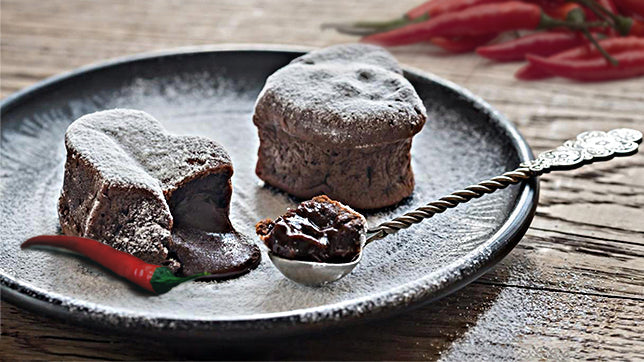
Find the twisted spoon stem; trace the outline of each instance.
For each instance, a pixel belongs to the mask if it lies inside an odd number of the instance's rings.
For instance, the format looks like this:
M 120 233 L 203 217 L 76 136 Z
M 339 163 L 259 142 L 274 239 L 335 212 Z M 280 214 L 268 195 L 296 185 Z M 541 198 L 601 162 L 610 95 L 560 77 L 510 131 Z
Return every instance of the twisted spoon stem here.
M 595 161 L 606 160 L 616 156 L 626 156 L 636 153 L 642 138 L 642 133 L 632 129 L 616 129 L 608 132 L 596 131 L 590 131 L 581 133 L 573 140 L 566 141 L 558 148 L 541 153 L 538 158 L 520 165 L 517 169 L 464 188 L 395 218 L 368 230 L 366 244 L 385 237 L 389 235 L 410 227 L 460 204 L 507 187 L 512 184 L 516 184 L 548 172 L 552 170 L 570 170 Z
M 520 167 L 514 170 L 481 182 L 451 193 L 414 210 L 406 213 L 391 220 L 384 222 L 368 231 L 368 234 L 372 234 L 367 239 L 367 244 L 373 241 L 383 238 L 400 230 L 408 228 L 450 208 L 454 208 L 460 204 L 504 188 L 512 184 L 516 184 L 537 175 L 527 167 Z

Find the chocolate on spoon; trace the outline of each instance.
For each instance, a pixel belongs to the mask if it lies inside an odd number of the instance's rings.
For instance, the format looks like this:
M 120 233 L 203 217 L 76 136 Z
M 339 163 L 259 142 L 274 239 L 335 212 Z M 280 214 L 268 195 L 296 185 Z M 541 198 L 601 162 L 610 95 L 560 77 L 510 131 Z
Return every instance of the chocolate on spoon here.
M 592 162 L 603 161 L 619 156 L 627 156 L 637 153 L 643 134 L 636 130 L 623 128 L 609 131 L 590 131 L 579 134 L 575 140 L 567 140 L 561 147 L 543 152 L 536 159 L 522 164 L 516 169 L 457 191 L 368 230 L 365 218 L 350 208 L 325 196 L 319 196 L 304 202 L 274 221 L 268 220 L 260 221 L 256 227 L 257 233 L 270 249 L 269 256 L 276 268 L 288 278 L 298 283 L 310 286 L 320 286 L 339 280 L 351 272 L 361 262 L 363 246 L 409 227 L 457 205 L 554 170 L 571 170 Z

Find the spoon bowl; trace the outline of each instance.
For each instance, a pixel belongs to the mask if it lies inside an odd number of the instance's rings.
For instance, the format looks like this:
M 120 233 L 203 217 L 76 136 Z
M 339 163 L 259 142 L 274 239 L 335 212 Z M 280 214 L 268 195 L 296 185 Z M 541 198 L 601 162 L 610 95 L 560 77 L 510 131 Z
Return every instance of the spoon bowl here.
M 348 274 L 359 264 L 366 241 L 366 236 L 362 234 L 360 252 L 350 262 L 344 263 L 329 263 L 310 261 L 306 261 L 287 259 L 279 256 L 269 251 L 268 255 L 271 261 L 280 272 L 289 279 L 297 283 L 309 286 L 322 286 L 336 281 L 342 278 Z
M 357 266 L 361 259 L 362 251 L 351 262 L 345 263 L 329 263 L 305 261 L 286 259 L 269 252 L 268 256 L 276 268 L 286 277 L 294 282 L 308 286 L 322 286 L 336 281 L 342 278 L 348 274 Z

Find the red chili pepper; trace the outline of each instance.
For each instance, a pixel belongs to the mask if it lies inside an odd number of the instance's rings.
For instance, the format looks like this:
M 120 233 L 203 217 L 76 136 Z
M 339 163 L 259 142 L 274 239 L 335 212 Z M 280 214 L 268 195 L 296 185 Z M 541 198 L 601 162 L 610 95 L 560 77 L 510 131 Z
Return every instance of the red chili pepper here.
M 554 5 L 548 6 L 542 6 L 543 11 L 550 16 L 556 19 L 565 20 L 567 19 L 569 13 L 574 10 L 579 9 L 585 12 L 584 14 L 588 15 L 584 9 L 578 4 L 574 3 L 566 3 L 560 4 L 555 2 Z
M 611 55 L 620 63 L 615 66 L 611 64 L 602 56 L 586 59 L 568 60 L 552 59 L 531 55 L 526 56 L 530 63 L 553 75 L 580 81 L 600 81 L 627 78 L 644 75 L 644 50 L 640 49 L 633 49 L 625 52 Z
M 596 0 L 596 1 L 599 5 L 603 7 L 607 10 L 614 14 L 618 14 L 618 10 L 616 5 L 614 1 L 612 0 Z
M 527 63 L 527 64 L 518 69 L 514 74 L 515 78 L 526 81 L 538 80 L 552 77 L 552 75 L 531 64 L 532 63 Z
M 609 38 L 598 41 L 599 43 L 608 53 L 613 54 L 624 52 L 635 49 L 644 49 L 644 39 L 632 36 L 628 37 Z M 563 60 L 572 60 L 587 59 L 597 57 L 601 55 L 598 49 L 591 44 L 583 45 L 553 55 L 548 59 Z M 529 63 L 519 69 L 515 74 L 516 78 L 524 80 L 534 80 L 548 78 L 552 76 L 550 73 L 544 71 L 538 67 Z
M 424 3 L 408 11 L 403 17 L 387 21 L 361 21 L 349 23 L 327 23 L 322 25 L 322 28 L 332 28 L 343 34 L 366 36 L 377 33 L 384 32 L 411 24 L 419 23 L 433 17 L 452 12 L 460 11 L 472 6 L 509 1 L 510 0 L 432 0 Z
M 476 35 L 495 33 L 500 33 L 511 30 L 547 28 L 562 25 L 558 23 L 555 26 L 555 20 L 543 13 L 539 6 L 518 1 L 511 1 L 502 3 L 482 5 L 471 7 L 459 12 L 445 14 L 420 23 L 410 25 L 382 33 L 375 34 L 364 37 L 361 41 L 387 46 L 402 45 L 414 43 L 438 36 L 453 36 Z
M 536 4 L 543 8 L 550 8 L 561 5 L 562 4 L 566 2 L 566 0 L 524 0 L 527 2 Z
M 644 1 L 640 0 L 614 0 L 619 10 L 628 15 L 632 15 L 635 14 L 644 17 Z
M 642 21 L 635 19 L 630 19 L 632 22 L 629 28 L 628 35 L 635 36 L 644 36 L 644 21 Z
M 586 0 L 575 0 L 581 3 L 581 5 L 573 2 L 566 2 L 566 0 L 559 1 L 560 0 L 547 1 L 549 0 L 526 0 L 528 1 L 540 5 L 546 13 L 554 18 L 564 20 L 567 18 L 568 13 L 575 9 L 580 9 L 588 20 L 597 20 L 598 18 L 594 11 L 587 6 Z M 612 0 L 590 0 L 614 14 L 618 13 L 615 5 Z M 574 0 L 567 0 L 568 1 L 576 1 Z
M 405 17 L 411 20 L 418 18 L 429 13 L 431 9 L 435 7 L 441 3 L 449 2 L 452 0 L 429 0 L 413 8 L 406 12 Z
M 621 32 L 624 25 L 622 23 L 628 20 L 620 16 L 613 0 L 584 0 L 583 3 L 587 6 L 583 7 L 586 12 L 586 18 L 591 21 L 598 20 L 610 21 L 614 23 L 615 27 L 592 28 L 591 31 L 606 33 L 613 36 L 617 36 Z
M 207 273 L 198 274 L 186 277 L 176 277 L 169 268 L 161 266 L 149 264 L 130 254 L 115 249 L 98 241 L 86 238 L 62 235 L 41 235 L 29 239 L 21 245 L 22 249 L 32 246 L 51 246 L 66 249 L 80 254 L 110 270 L 118 275 L 147 290 L 159 294 L 164 293 L 181 283 L 206 275 Z
M 435 37 L 430 39 L 431 43 L 451 53 L 462 53 L 469 52 L 486 43 L 487 43 L 499 35 L 497 34 L 482 34 L 484 35 L 454 37 L 450 38 L 446 37 Z
M 617 14 L 617 10 L 612 0 L 591 0 L 597 4 L 614 14 Z M 587 6 L 583 6 L 583 7 L 577 4 L 578 8 L 582 9 L 585 15 L 588 20 L 597 20 L 598 18 L 596 13 L 591 9 Z M 569 5 L 574 3 L 566 3 L 564 4 L 559 4 L 560 7 L 565 8 L 565 5 Z M 545 11 L 548 12 L 545 6 L 544 8 Z M 550 12 L 549 15 L 554 16 L 550 14 Z
M 610 38 L 599 41 L 599 44 L 609 53 L 614 54 L 629 51 L 635 49 L 639 49 L 644 50 L 644 39 L 631 36 L 629 37 Z M 597 57 L 601 55 L 598 49 L 589 44 L 576 47 L 553 55 L 548 59 L 565 60 L 582 60 Z M 551 74 L 534 65 L 528 63 L 527 65 L 519 69 L 515 75 L 518 79 L 527 80 L 533 80 L 547 78 L 552 76 Z
M 543 7 L 544 12 L 555 19 L 564 20 L 575 23 L 581 24 L 588 20 L 592 21 L 596 20 L 599 21 L 597 14 L 594 11 L 587 7 L 583 7 L 576 3 L 551 3 L 551 5 Z M 603 14 L 604 18 L 600 20 L 606 20 L 606 18 L 613 18 L 617 28 L 620 29 L 624 27 L 623 22 L 628 20 L 615 14 L 615 7 L 611 0 L 589 0 L 595 2 L 609 12 L 609 15 Z M 609 25 L 604 27 L 594 27 L 589 29 L 594 32 L 615 36 L 618 36 L 618 31 Z
M 407 12 L 406 17 L 411 20 L 418 18 L 424 15 L 428 15 L 430 17 L 435 17 L 443 14 L 460 11 L 470 7 L 486 4 L 504 2 L 510 0 L 437 0 L 427 2 Z
M 618 36 L 620 33 L 621 27 L 620 23 L 628 20 L 619 16 L 618 10 L 613 0 L 596 0 L 598 4 L 607 10 L 611 13 L 615 20 L 614 20 L 616 24 L 616 28 L 610 27 L 606 28 L 603 32 L 608 34 L 612 36 Z M 594 29 L 593 30 L 600 31 L 602 30 Z M 590 19 L 593 20 L 595 19 Z
M 521 37 L 502 43 L 485 46 L 477 48 L 476 51 L 480 56 L 497 61 L 513 61 L 525 59 L 525 54 L 534 54 L 544 56 L 555 54 L 575 46 L 581 45 L 587 43 L 587 39 L 580 34 L 571 32 L 540 32 Z

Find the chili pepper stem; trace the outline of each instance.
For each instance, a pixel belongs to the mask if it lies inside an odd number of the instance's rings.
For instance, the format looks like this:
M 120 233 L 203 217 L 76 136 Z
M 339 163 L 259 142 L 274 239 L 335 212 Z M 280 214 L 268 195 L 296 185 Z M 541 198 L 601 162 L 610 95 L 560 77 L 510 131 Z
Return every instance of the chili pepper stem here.
M 589 27 L 583 27 L 581 31 L 584 35 L 594 45 L 595 45 L 600 52 L 612 65 L 616 66 L 619 63 L 604 49 L 599 45 L 597 41 L 587 28 Z M 583 26 L 585 22 L 586 18 L 584 12 L 580 9 L 575 9 L 569 13 L 566 20 L 572 23 L 577 24 Z M 589 1 L 595 1 L 591 0 Z
M 627 35 L 630 28 L 632 24 L 632 19 L 622 16 L 616 14 L 611 11 L 603 6 L 595 0 L 570 0 L 579 4 L 587 7 L 601 19 L 608 21 L 609 19 L 608 25 L 616 30 L 619 34 L 623 35 Z
M 598 50 L 613 66 L 618 66 L 619 62 L 615 59 L 601 46 L 593 35 L 592 35 L 588 29 L 585 29 L 582 31 L 584 34 L 589 40 Z
M 584 35 L 598 50 L 613 66 L 617 66 L 618 62 L 598 43 L 594 36 L 590 33 L 589 28 L 593 25 L 591 25 L 585 21 L 585 16 L 582 11 L 576 11 L 574 10 L 569 13 L 567 18 L 564 22 L 550 17 L 544 14 L 542 16 L 540 27 L 549 27 L 557 23 L 566 24 L 565 26 L 570 29 L 575 29 L 583 33 Z M 593 0 L 579 0 L 582 1 L 595 1 Z
M 587 7 L 599 18 L 606 21 L 610 20 L 614 20 L 614 14 L 613 14 L 595 1 L 593 0 L 574 0 L 574 2 Z
M 581 23 L 573 22 L 566 20 L 561 20 L 553 18 L 542 12 L 540 23 L 538 28 L 540 29 L 547 30 L 560 27 L 575 31 L 582 31 L 585 29 L 596 27 L 603 27 L 608 26 L 608 23 L 603 21 L 589 22 L 585 22 Z
M 340 33 L 348 35 L 364 36 L 373 34 L 379 32 L 373 28 L 362 28 L 358 27 L 353 24 L 331 23 L 323 24 L 321 26 L 322 29 L 331 29 L 335 30 Z
M 409 24 L 411 23 L 424 21 L 429 19 L 429 15 L 424 15 L 411 21 L 408 17 L 403 17 L 392 20 L 386 21 L 359 21 L 354 23 L 355 26 L 360 27 L 383 28 L 390 28 Z
M 616 20 L 615 23 L 615 27 L 617 31 L 620 35 L 628 35 L 633 24 L 633 19 L 631 18 L 619 16 Z
M 151 278 L 150 283 L 157 294 L 161 294 L 166 292 L 178 285 L 185 282 L 197 279 L 197 278 L 208 275 L 208 272 L 199 273 L 184 277 L 179 277 L 174 275 L 171 270 L 165 267 L 158 267 L 155 271 Z
M 386 21 L 361 21 L 350 23 L 325 23 L 321 25 L 321 29 L 333 29 L 343 34 L 363 36 L 386 31 L 411 24 L 424 21 L 429 19 L 429 15 L 424 15 L 412 20 L 406 17 L 403 17 Z
M 609 18 L 615 20 L 617 16 L 596 1 L 594 0 L 572 0 L 579 4 L 587 7 L 600 18 L 605 19 Z

